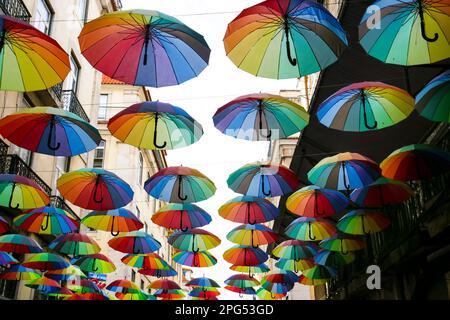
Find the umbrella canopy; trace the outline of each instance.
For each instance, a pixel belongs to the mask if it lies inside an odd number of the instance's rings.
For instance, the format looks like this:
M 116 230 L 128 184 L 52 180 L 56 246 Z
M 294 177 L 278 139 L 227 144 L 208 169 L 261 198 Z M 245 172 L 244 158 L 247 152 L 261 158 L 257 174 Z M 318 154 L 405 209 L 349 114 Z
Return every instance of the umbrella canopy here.
M 312 259 L 315 255 L 317 253 L 317 249 L 315 245 L 311 243 L 298 240 L 286 240 L 275 247 L 272 251 L 272 253 L 275 257 L 297 261 L 305 259 Z
M 338 252 L 346 256 L 349 252 L 363 249 L 365 246 L 364 242 L 360 238 L 353 236 L 342 234 L 338 234 L 330 238 L 324 240 L 320 242 L 320 247 L 321 247 L 327 250 L 332 251 Z
M 149 283 L 151 284 L 147 287 L 150 289 L 173 290 L 181 290 L 180 286 L 175 282 L 171 280 L 163 279 L 159 279 Z
M 62 209 L 48 206 L 44 207 L 33 209 L 15 217 L 13 222 L 15 226 L 22 230 L 33 233 L 49 235 L 58 235 L 76 232 L 79 228 L 79 223 L 66 211 Z
M 334 267 L 336 268 L 344 266 L 344 265 L 352 263 L 355 259 L 355 254 L 351 252 L 349 252 L 345 255 L 340 253 L 341 252 L 332 251 L 321 249 L 314 258 L 314 262 L 317 264 L 321 265 Z
M 245 294 L 246 295 L 255 295 L 256 293 L 255 289 L 254 289 L 250 287 L 246 288 L 242 288 L 234 286 L 225 286 L 224 288 L 232 292 L 239 293 L 240 296 Z
M 44 191 L 35 181 L 22 176 L 11 174 L 0 174 L 0 206 L 21 210 L 38 208 L 49 204 L 50 200 L 49 196 Z
M 55 297 L 56 299 L 63 298 L 60 300 L 65 299 L 66 299 L 73 296 L 74 294 L 72 291 L 66 288 L 62 287 L 55 287 L 53 291 L 48 293 L 44 292 L 40 292 L 43 293 L 50 297 Z
M 231 230 L 227 235 L 227 239 L 232 242 L 243 245 L 255 247 L 255 248 L 261 245 L 269 244 L 275 242 L 278 238 L 278 234 L 271 229 L 261 224 L 256 224 L 252 225 L 248 224 L 244 224 L 237 227 Z
M 223 258 L 228 262 L 234 265 L 245 266 L 256 266 L 261 264 L 268 260 L 268 256 L 267 253 L 259 248 L 254 248 L 250 246 L 237 245 L 227 250 L 223 253 Z
M 129 280 L 119 279 L 112 282 L 106 286 L 106 289 L 114 292 L 127 293 L 139 293 L 140 291 L 139 287 L 135 284 Z
M 158 289 L 154 294 L 154 296 L 163 300 L 181 300 L 186 296 L 183 292 L 182 290 L 176 289 L 170 290 Z
M 265 263 L 259 265 L 253 266 L 244 266 L 234 265 L 230 266 L 230 269 L 234 271 L 246 273 L 248 273 L 250 277 L 251 276 L 255 273 L 265 273 L 270 271 L 270 269 Z
M 10 280 L 19 281 L 23 280 L 27 281 L 28 280 L 32 280 L 40 278 L 41 276 L 36 270 L 24 267 L 24 266 L 17 264 L 11 266 L 7 269 L 0 273 L 0 279 L 5 280 Z
M 373 27 L 373 10 L 367 10 L 360 23 L 359 32 L 360 43 L 368 54 L 386 63 L 408 66 L 434 63 L 450 57 L 450 31 L 448 27 L 450 23 L 450 7 L 448 0 L 380 0 L 371 4 L 377 7 L 380 16 L 377 22 L 377 27 Z
M 245 274 L 236 274 L 231 276 L 224 281 L 227 285 L 240 288 L 244 288 L 255 287 L 260 285 L 260 282 L 256 279 Z
M 189 293 L 189 296 L 194 297 L 202 298 L 203 299 L 208 300 L 211 298 L 216 297 L 220 295 L 220 292 L 204 291 L 203 291 L 194 290 Z
M 112 78 L 133 85 L 139 86 L 162 87 L 180 84 L 199 75 L 208 64 L 210 50 L 203 36 L 191 29 L 175 18 L 157 11 L 141 10 L 132 10 L 128 11 L 119 11 L 105 14 L 98 18 L 85 24 L 79 36 L 79 42 L 82 53 L 93 67 Z
M 39 291 L 45 294 L 55 293 L 61 291 L 61 287 L 59 283 L 56 281 L 45 277 L 41 277 L 36 279 L 34 279 L 24 285 L 28 287 Z
M 294 286 L 296 281 L 298 281 L 298 277 L 294 273 L 290 271 L 284 271 L 282 272 L 269 274 L 263 277 L 261 281 L 261 287 L 273 294 L 284 294 L 292 290 Z
M 0 41 L 0 66 L 1 64 L 0 90 L 19 91 L 24 92 L 44 90 L 64 81 L 70 70 L 69 56 L 56 41 L 29 24 L 19 20 L 4 15 L 0 15 L 0 29 L 2 30 Z
M 303 271 L 311 268 L 315 265 L 313 260 L 309 259 L 300 259 L 296 261 L 297 260 L 289 259 L 279 259 L 275 264 L 276 267 L 282 270 L 291 271 L 298 273 L 299 271 Z
M 257 76 L 276 79 L 299 78 L 322 70 L 337 60 L 347 46 L 347 41 L 345 33 L 337 20 L 320 4 L 314 1 L 290 0 L 267 0 L 244 10 L 229 24 L 224 39 L 226 53 L 233 63 L 241 69 Z
M 285 231 L 285 234 L 291 238 L 298 240 L 309 241 L 317 241 L 329 238 L 336 234 L 336 227 L 329 221 L 325 219 L 321 218 L 316 218 L 300 217 L 291 222 Z
M 0 251 L 11 253 L 23 254 L 32 253 L 39 253 L 43 252 L 42 247 L 33 239 L 29 237 L 23 235 L 15 234 L 8 234 L 0 236 Z
M 169 265 L 159 254 L 155 253 L 147 253 L 145 254 L 129 254 L 120 259 L 121 261 L 128 266 L 137 268 L 142 269 L 161 269 L 159 270 L 169 269 Z
M 128 293 L 116 292 L 114 296 L 120 300 L 154 300 L 148 297 L 152 296 L 145 293 L 140 290 L 139 292 L 135 293 Z
M 140 229 L 144 226 L 142 222 L 130 211 L 124 208 L 117 209 L 105 211 L 95 211 L 91 212 L 84 217 L 80 222 L 90 228 L 99 230 L 108 231 L 110 232 L 112 236 L 117 236 L 121 232 L 127 232 L 136 231 Z
M 186 283 L 186 286 L 199 287 L 205 288 L 204 287 L 220 288 L 220 286 L 215 280 L 205 277 L 198 277 L 200 278 L 195 278 Z
M 389 227 L 390 223 L 390 219 L 381 213 L 372 211 L 367 211 L 363 209 L 357 209 L 349 212 L 340 219 L 336 227 L 341 231 L 348 234 L 359 235 L 365 235 L 371 233 L 379 232 L 384 230 Z
M 10 254 L 9 253 L 0 251 L 0 266 L 6 266 L 10 265 L 17 264 L 20 262 L 17 260 Z
M 331 267 L 322 265 L 316 265 L 312 268 L 307 270 L 302 271 L 302 274 L 306 277 L 312 279 L 327 279 L 332 278 L 337 276 L 337 270 Z
M 176 203 L 174 204 L 169 204 L 159 209 L 151 218 L 154 223 L 165 228 L 174 229 L 179 229 L 183 231 L 187 231 L 189 229 L 201 227 L 209 224 L 212 220 L 211 216 L 205 211 L 201 208 L 193 204 L 184 204 Z
M 85 209 L 103 211 L 120 208 L 128 204 L 132 199 L 134 194 L 130 186 L 123 180 L 113 173 L 102 169 L 94 168 L 83 168 L 78 170 L 63 174 L 57 181 L 57 187 L 62 196 L 74 204 Z
M 113 262 L 106 256 L 102 254 L 98 253 L 96 254 L 88 255 L 84 255 L 72 262 L 73 265 L 79 266 L 79 268 L 85 272 L 90 272 L 104 274 L 115 272 L 116 268 Z
M 10 229 L 9 223 L 2 217 L 0 215 L 0 234 L 3 234 L 9 231 Z
M 379 82 L 363 82 L 350 85 L 343 88 L 331 96 L 320 105 L 317 112 L 317 117 L 322 124 L 330 128 L 339 130 L 355 132 L 363 132 L 377 130 L 385 128 L 394 125 L 408 117 L 414 109 L 414 98 L 405 90 Z
M 242 96 L 230 102 L 218 109 L 213 117 L 215 127 L 224 134 L 240 139 L 255 141 L 262 141 L 273 140 L 288 137 L 304 129 L 309 121 L 309 115 L 303 107 L 283 97 L 269 94 L 253 94 Z
M 322 217 L 327 217 L 341 212 L 349 205 L 349 201 L 343 194 L 338 191 L 329 189 L 323 189 L 317 186 L 311 185 L 302 188 L 289 196 L 286 202 L 286 208 L 291 212 L 298 215 L 311 218 Z
M 357 153 L 347 153 L 340 153 L 334 156 L 328 157 L 323 159 L 312 168 L 308 173 L 308 177 L 309 181 L 323 188 L 328 188 L 340 190 L 347 190 L 348 193 L 351 189 L 360 188 L 370 184 L 380 177 L 381 171 L 377 163 L 366 157 Z
M 120 252 L 132 254 L 145 254 L 154 252 L 161 248 L 161 243 L 146 232 L 138 231 L 134 231 L 126 234 L 120 235 L 108 241 L 108 245 L 115 250 Z
M 211 267 L 217 263 L 217 259 L 213 255 L 207 251 L 192 252 L 184 251 L 178 251 L 173 254 L 172 258 L 176 263 L 184 265 L 198 268 L 207 267 Z
M 178 275 L 178 272 L 169 265 L 168 265 L 167 269 L 139 269 L 138 271 L 139 273 L 144 275 L 151 276 L 159 278 L 166 277 L 172 277 Z
M 112 135 L 121 141 L 139 148 L 150 149 L 175 149 L 188 146 L 199 140 L 203 134 L 202 126 L 185 111 L 178 107 L 157 101 L 151 101 L 133 105 L 123 110 L 110 119 L 108 123 L 108 128 Z
M 303 285 L 314 286 L 322 285 L 328 282 L 330 280 L 328 279 L 312 279 L 307 277 L 303 275 L 300 275 L 299 280 L 298 282 Z
M 61 235 L 54 240 L 49 244 L 49 248 L 60 253 L 76 256 L 83 255 L 94 254 L 99 253 L 101 249 L 97 242 L 88 236 L 84 234 L 76 233 L 69 233 L 67 234 Z
M 259 164 L 247 164 L 231 174 L 227 180 L 228 187 L 238 193 L 248 196 L 261 197 L 259 198 L 282 196 L 292 192 L 297 189 L 300 183 L 294 172 L 286 167 L 282 166 L 267 164 L 269 165 Z
M 0 119 L 0 134 L 7 139 L 22 148 L 35 152 L 48 155 L 69 157 L 88 152 L 96 148 L 102 139 L 98 130 L 90 124 L 77 115 L 68 111 L 55 107 L 34 107 L 25 109 Z
M 420 115 L 432 121 L 450 123 L 450 108 L 447 107 L 450 103 L 450 70 L 448 70 L 433 79 L 417 94 L 415 107 Z
M 425 179 L 442 174 L 450 169 L 450 153 L 442 150 L 436 147 L 422 144 L 417 144 L 415 145 L 409 145 L 396 150 L 389 155 L 386 159 L 381 162 L 380 167 L 381 167 L 383 176 L 396 180 L 407 181 L 420 180 Z
M 22 266 L 32 269 L 47 270 L 53 270 L 64 269 L 70 266 L 70 263 L 68 262 L 62 257 L 56 254 L 50 253 L 38 253 L 30 256 L 26 258 L 22 264 Z
M 284 298 L 286 295 L 286 293 L 278 294 L 270 293 L 272 292 L 268 291 L 261 287 L 256 292 L 256 294 L 260 300 L 276 300 Z
M 97 285 L 97 284 L 92 281 L 87 279 L 83 279 L 79 280 L 78 279 L 76 280 L 72 280 L 67 283 L 67 287 L 71 290 L 82 295 L 87 294 L 104 295 L 102 291 Z M 94 296 L 85 296 L 86 298 L 95 300 L 104 300 L 104 298 L 98 297 Z
M 63 281 L 80 280 L 83 278 L 87 278 L 87 277 L 79 267 L 77 266 L 70 265 L 70 266 L 64 269 L 52 270 L 46 272 L 45 275 L 48 278 L 58 281 Z
M 215 235 L 205 230 L 199 229 L 191 229 L 185 232 L 179 231 L 172 234 L 168 239 L 168 243 L 177 249 L 184 251 L 196 252 L 208 250 L 218 246 L 222 241 Z
M 253 224 L 271 221 L 277 218 L 279 214 L 278 208 L 267 199 L 249 196 L 238 196 L 228 201 L 218 209 L 219 215 L 223 218 L 234 222 L 246 224 Z
M 213 182 L 207 177 L 197 170 L 187 167 L 180 166 L 176 167 L 168 167 L 161 170 L 147 180 L 144 186 L 145 190 L 152 196 L 163 201 L 175 203 L 189 203 L 202 201 L 207 199 L 214 195 L 216 188 Z

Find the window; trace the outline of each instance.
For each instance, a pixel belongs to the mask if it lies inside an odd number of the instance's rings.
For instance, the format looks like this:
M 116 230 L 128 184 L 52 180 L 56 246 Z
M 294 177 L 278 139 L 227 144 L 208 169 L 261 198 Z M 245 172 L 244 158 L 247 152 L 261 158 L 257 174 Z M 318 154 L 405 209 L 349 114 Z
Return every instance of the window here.
M 141 152 L 139 152 L 138 160 L 137 175 L 137 181 L 140 186 L 142 184 L 143 172 L 144 160 Z
M 53 15 L 53 13 L 48 4 L 46 0 L 38 0 L 37 5 L 37 7 L 35 17 L 36 22 L 35 23 L 35 27 L 39 30 L 46 34 L 50 34 L 50 30 L 51 22 Z
M 135 282 L 136 278 L 136 273 L 133 269 L 131 272 L 131 281 L 134 282 Z
M 87 12 L 88 0 L 78 0 L 77 14 L 83 24 L 86 22 L 87 16 Z
M 105 142 L 106 141 L 102 140 L 99 145 L 95 150 L 94 154 L 93 167 L 96 168 L 103 168 L 104 162 L 105 143 Z
M 108 94 L 101 94 L 100 96 L 99 103 L 98 116 L 98 120 L 103 120 L 107 119 L 107 115 L 108 99 L 109 98 Z
M 143 280 L 140 281 L 140 286 L 141 290 L 144 290 L 145 286 L 145 284 Z
M 31 167 L 32 165 L 33 158 L 33 154 L 31 151 L 12 145 L 12 147 L 13 153 L 17 154 L 25 163 Z M 22 107 L 27 108 L 31 108 L 32 104 L 30 100 L 24 95 L 22 99 Z
M 75 93 L 77 92 L 78 80 L 79 75 L 80 71 L 80 66 L 77 60 L 73 54 L 69 55 L 70 60 L 70 64 L 71 70 L 68 75 L 64 84 L 64 90 L 70 90 L 74 92 Z

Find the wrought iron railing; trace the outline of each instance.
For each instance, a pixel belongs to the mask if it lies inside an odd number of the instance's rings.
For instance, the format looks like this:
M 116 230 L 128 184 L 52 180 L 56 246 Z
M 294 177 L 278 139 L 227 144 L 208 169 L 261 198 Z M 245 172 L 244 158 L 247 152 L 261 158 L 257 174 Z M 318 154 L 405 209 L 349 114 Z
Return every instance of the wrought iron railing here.
M 21 20 L 28 22 L 30 21 L 31 15 L 22 0 L 0 0 L 0 7 L 5 14 Z
M 63 86 L 62 82 L 50 88 L 51 92 L 54 94 L 58 101 L 59 102 L 61 101 L 62 97 L 63 90 Z
M 0 156 L 4 156 L 7 155 L 8 150 L 8 146 L 4 141 L 0 139 Z
M 74 113 L 79 116 L 83 119 L 88 122 L 90 122 L 90 120 L 84 109 L 81 104 L 76 95 L 72 90 L 63 90 L 62 93 L 62 105 L 64 109 L 73 113 Z
M 74 219 L 80 220 L 78 216 L 73 210 L 64 200 L 64 199 L 58 196 L 52 196 L 50 197 L 51 201 L 51 205 L 57 208 L 63 209 L 73 216 Z

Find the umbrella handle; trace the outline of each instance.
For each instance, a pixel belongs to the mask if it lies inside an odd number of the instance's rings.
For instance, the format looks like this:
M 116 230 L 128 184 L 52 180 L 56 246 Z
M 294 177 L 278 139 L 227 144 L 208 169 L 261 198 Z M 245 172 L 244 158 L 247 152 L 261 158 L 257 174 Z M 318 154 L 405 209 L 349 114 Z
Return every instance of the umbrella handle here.
M 313 234 L 312 231 L 312 226 L 310 221 L 308 221 L 308 233 L 309 239 L 313 241 L 317 239 L 316 238 Z
M 93 195 L 93 199 L 95 203 L 102 203 L 103 201 L 103 197 L 102 194 L 100 199 L 97 199 L 98 188 L 100 180 L 101 175 L 99 174 L 96 179 L 94 192 Z
M 55 129 L 55 118 L 53 115 L 50 122 L 49 134 L 48 135 L 47 145 L 50 150 L 55 151 L 59 149 L 61 145 L 59 142 L 55 145 L 57 146 L 52 146 L 52 139 L 53 133 Z M 55 135 L 55 139 L 56 141 L 56 137 Z
M 340 245 L 341 249 L 341 254 L 346 255 L 348 254 L 348 250 L 346 251 L 344 251 L 343 240 L 344 239 L 340 239 L 341 247 Z
M 319 216 L 322 216 L 326 213 L 324 212 L 319 212 L 319 208 L 318 204 L 317 193 L 318 193 L 316 189 L 314 192 L 314 199 L 315 207 L 315 211 L 318 217 Z
M 260 246 L 257 244 L 255 246 L 254 241 L 254 230 L 251 230 L 251 246 L 256 249 Z
M 192 244 L 192 252 L 197 253 L 200 251 L 200 248 L 196 247 L 198 248 L 195 248 L 195 234 L 193 235 Z
M 296 273 L 300 272 L 299 271 L 297 267 L 297 261 L 294 261 L 294 272 Z
M 45 225 L 41 225 L 41 230 L 44 231 L 48 229 L 49 223 L 49 216 L 47 213 L 45 216 L 46 218 L 45 223 L 46 221 Z
M 250 278 L 254 278 L 254 275 L 251 271 L 251 267 L 249 267 L 248 275 Z
M 276 295 L 275 297 L 272 292 L 270 292 L 271 296 L 272 299 L 276 299 Z
M 239 297 L 242 298 L 244 297 L 242 293 L 240 291 L 239 293 Z
M 296 58 L 292 58 L 290 46 L 289 37 L 289 24 L 288 17 L 286 14 L 284 17 L 284 27 L 286 39 L 286 43 L 287 55 L 289 61 L 292 66 L 296 66 L 297 64 L 297 60 Z
M 342 161 L 341 164 L 343 174 L 344 186 L 346 188 L 347 192 L 350 192 L 350 188 L 351 188 L 350 184 L 347 183 L 346 172 L 345 165 L 345 161 Z
M 161 276 L 160 270 L 157 270 L 156 272 L 156 276 L 158 279 L 162 277 Z
M 271 194 L 270 187 L 269 185 L 269 190 L 267 193 L 265 189 L 264 175 L 262 175 L 261 178 L 261 187 L 263 195 L 268 196 L 272 195 Z
M 14 192 L 16 187 L 16 183 L 14 182 L 12 186 L 11 195 L 9 201 L 9 208 L 14 209 L 18 209 L 20 205 L 18 202 L 15 207 L 14 205 L 13 207 L 12 203 Z
M 250 215 L 251 211 L 251 206 L 250 202 L 247 202 L 247 217 L 248 223 L 252 225 L 256 224 L 256 217 L 252 222 L 250 218 L 251 214 Z
M 262 118 L 263 113 L 262 106 L 262 100 L 259 100 L 258 108 L 259 120 L 259 135 L 264 138 L 270 138 L 272 135 L 272 130 L 268 129 L 268 134 L 266 135 L 265 136 L 262 132 L 263 127 Z
M 370 230 L 368 231 L 365 230 L 365 226 L 364 221 L 365 223 L 364 216 L 365 215 L 361 215 L 362 230 L 365 235 L 366 235 L 370 234 Z
M 183 216 L 184 210 L 181 211 L 180 224 L 180 229 L 182 232 L 186 232 L 189 228 L 188 226 L 184 227 L 183 226 Z
M 194 253 L 193 262 L 193 266 L 195 267 L 199 267 L 200 265 L 199 261 L 198 260 L 198 255 Z
M 377 121 L 375 119 L 373 125 L 369 125 L 368 122 L 367 114 L 366 109 L 366 96 L 363 88 L 360 91 L 362 106 L 363 106 L 363 110 L 364 124 L 367 129 L 376 129 L 378 125 Z
M 118 229 L 115 233 L 114 230 L 114 226 L 115 216 L 112 217 L 111 233 L 112 236 L 115 237 L 118 235 L 119 235 L 120 231 L 118 227 Z
M 426 29 L 424 17 L 423 6 L 422 0 L 419 0 L 418 3 L 418 8 L 420 20 L 421 28 L 421 32 L 422 38 L 428 42 L 434 42 L 438 40 L 439 36 L 438 32 L 434 34 L 433 38 L 428 37 L 426 33 Z
M 166 147 L 167 146 L 167 142 L 165 140 L 164 143 L 162 145 L 158 145 L 157 140 L 157 128 L 159 116 L 158 112 L 155 112 L 155 124 L 154 128 L 153 143 L 155 147 L 161 149 Z
M 151 28 L 150 24 L 147 24 L 145 27 L 144 44 L 145 48 L 144 51 L 144 58 L 143 62 L 144 66 L 147 65 L 148 59 L 148 49 L 150 38 L 150 33 L 151 35 L 150 28 Z
M 92 269 L 94 273 L 95 272 L 98 271 L 98 266 L 96 264 L 96 259 L 93 259 Z
M 187 195 L 184 195 L 183 197 L 181 188 L 182 186 L 182 177 L 180 174 L 178 177 L 178 191 L 177 195 L 179 199 L 183 201 L 187 200 Z

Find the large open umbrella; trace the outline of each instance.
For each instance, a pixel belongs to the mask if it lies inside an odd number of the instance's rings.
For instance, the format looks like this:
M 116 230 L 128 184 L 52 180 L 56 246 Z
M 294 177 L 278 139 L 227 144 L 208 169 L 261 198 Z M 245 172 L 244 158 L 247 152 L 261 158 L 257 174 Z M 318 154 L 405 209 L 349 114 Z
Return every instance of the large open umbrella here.
M 239 196 L 228 201 L 219 208 L 219 215 L 225 219 L 239 223 L 249 224 L 264 223 L 276 219 L 279 214 L 278 208 L 271 202 L 267 199 L 249 196 Z
M 78 266 L 83 271 L 87 273 L 90 272 L 96 273 L 103 274 L 114 272 L 116 268 L 113 262 L 106 256 L 102 254 L 98 253 L 97 254 L 85 255 L 75 259 L 71 264 Z
M 317 246 L 310 242 L 306 242 L 298 240 L 286 240 L 281 243 L 272 250 L 272 254 L 276 257 L 280 258 L 293 260 L 298 261 L 304 259 L 312 259 L 317 252 Z
M 54 240 L 49 244 L 49 248 L 60 253 L 75 256 L 93 254 L 99 253 L 101 249 L 95 240 L 88 236 L 84 234 L 76 233 L 69 233 L 61 235 Z
M 142 222 L 130 211 L 124 208 L 117 209 L 105 211 L 93 211 L 82 218 L 81 223 L 92 229 L 102 230 L 110 232 L 112 236 L 117 236 L 121 232 L 127 232 L 136 231 L 140 229 L 144 226 Z
M 215 265 L 217 263 L 217 259 L 213 255 L 207 251 L 192 252 L 186 251 L 177 251 L 173 254 L 172 258 L 176 263 L 197 268 L 208 267 Z
M 201 227 L 206 225 L 210 223 L 212 219 L 210 215 L 205 211 L 201 208 L 193 204 L 182 204 L 177 203 L 173 204 L 169 204 L 161 208 L 155 213 L 152 215 L 151 220 L 156 224 L 163 227 L 173 229 L 179 229 L 182 231 L 186 231 L 189 229 Z
M 91 280 L 85 279 L 73 279 L 75 280 L 68 281 L 67 284 L 67 288 L 77 293 L 82 295 L 87 294 L 103 295 L 103 293 L 96 283 Z M 102 300 L 104 300 L 99 297 L 91 296 L 92 297 L 86 296 L 86 298 L 94 298 Z
M 1 236 L 0 237 L 0 251 L 11 253 L 23 254 L 32 253 L 39 253 L 44 252 L 42 248 L 35 240 L 30 237 L 22 235 L 16 234 L 6 234 Z
M 24 285 L 28 287 L 39 291 L 44 294 L 47 294 L 59 292 L 61 288 L 61 285 L 56 281 L 45 277 L 42 277 L 32 280 Z
M 199 287 L 203 288 L 207 287 L 214 288 L 220 288 L 220 285 L 214 280 L 210 278 L 206 277 L 203 276 L 203 277 L 194 278 L 186 283 L 186 286 Z
M 196 252 L 208 250 L 218 246 L 222 241 L 215 235 L 205 230 L 199 229 L 191 229 L 185 232 L 179 231 L 172 234 L 168 239 L 168 243 L 177 249 L 185 251 Z
M 98 18 L 85 24 L 79 36 L 79 42 L 82 53 L 93 67 L 112 78 L 122 81 L 128 84 L 140 86 L 161 87 L 175 85 L 182 83 L 197 76 L 208 65 L 210 50 L 206 42 L 202 36 L 182 23 L 178 19 L 157 11 L 141 10 L 131 10 L 129 11 L 119 11 L 105 14 Z
M 12 280 L 16 281 L 27 280 L 32 280 L 40 278 L 42 276 L 37 272 L 38 271 L 33 269 L 27 268 L 19 264 L 15 264 L 6 269 L 1 273 L 0 274 L 0 279 L 5 280 Z
M 9 231 L 10 229 L 9 223 L 1 216 L 0 217 L 0 235 L 5 233 Z
M 270 271 L 270 269 L 266 264 L 262 263 L 263 264 L 252 266 L 244 266 L 234 265 L 230 266 L 230 269 L 234 271 L 245 273 L 248 273 L 249 276 L 253 277 L 253 274 L 258 273 L 266 273 Z
M 190 297 L 195 297 L 200 298 L 204 300 L 209 300 L 212 298 L 214 298 L 220 295 L 220 292 L 209 291 L 197 290 L 192 290 L 189 294 Z
M 260 282 L 256 279 L 245 274 L 234 274 L 226 279 L 225 281 L 224 279 L 224 283 L 230 286 L 232 286 L 240 288 L 244 288 L 255 287 L 260 285 Z
M 273 294 L 284 294 L 292 290 L 295 284 L 298 280 L 298 276 L 291 271 L 287 271 L 281 270 L 276 272 L 269 274 L 263 277 L 261 281 L 261 287 Z
M 49 270 L 53 270 L 64 269 L 70 266 L 70 263 L 60 256 L 56 254 L 52 253 L 37 253 L 27 257 L 22 263 L 22 266 L 33 269 L 45 270 L 45 271 Z
M 352 263 L 355 259 L 355 254 L 351 252 L 349 252 L 345 255 L 340 253 L 340 252 L 325 250 L 326 249 L 321 249 L 314 258 L 314 262 L 317 264 L 334 267 L 336 268 L 341 267 L 347 264 Z
M 175 149 L 187 146 L 192 144 L 199 140 L 203 134 L 202 126 L 185 111 L 178 107 L 157 101 L 151 101 L 133 105 L 123 110 L 110 119 L 108 123 L 108 128 L 112 135 L 121 141 L 139 148 L 150 149 Z
M 119 279 L 112 282 L 106 286 L 106 289 L 114 292 L 127 293 L 136 293 L 140 292 L 140 290 L 138 286 L 131 281 L 123 279 Z
M 320 247 L 330 251 L 335 251 L 345 255 L 352 251 L 362 250 L 365 246 L 365 243 L 359 237 L 343 234 L 338 234 L 330 238 L 324 240 L 320 242 Z
M 282 270 L 292 271 L 296 273 L 300 271 L 303 271 L 311 268 L 315 265 L 313 260 L 311 259 L 301 259 L 297 260 L 291 259 L 279 259 L 275 264 L 276 267 Z
M 147 233 L 142 231 L 134 231 L 124 234 L 122 234 L 116 237 L 109 240 L 108 245 L 115 250 L 120 252 L 132 254 L 142 254 L 151 253 L 158 250 L 161 246 L 160 242 Z
M 9 253 L 1 251 L 0 252 L 0 266 L 7 266 L 19 263 L 20 262 Z
M 167 265 L 167 269 L 139 269 L 138 271 L 139 273 L 144 275 L 149 276 L 160 278 L 167 277 L 173 277 L 178 275 L 178 272 L 173 268 L 169 265 Z
M 69 56 L 56 41 L 29 24 L 5 15 L 0 15 L 0 64 L 1 68 L 0 75 L 0 90 L 20 91 L 22 92 L 44 90 L 62 82 L 66 77 L 70 70 Z
M 302 274 L 306 277 L 310 279 L 327 279 L 332 278 L 337 276 L 337 270 L 332 267 L 318 264 L 313 267 L 309 269 L 302 271 Z
M 237 245 L 227 250 L 223 253 L 223 258 L 228 262 L 234 265 L 245 266 L 256 266 L 261 264 L 268 260 L 268 256 L 267 253 L 259 248 L 254 248 L 250 246 Z
M 161 299 L 162 300 L 181 300 L 186 296 L 182 290 L 178 289 L 167 290 L 163 289 L 158 289 L 154 294 L 154 296 Z
M 375 25 L 373 19 L 373 10 L 368 9 L 360 22 L 359 32 L 360 44 L 370 55 L 384 62 L 406 66 L 428 64 L 450 58 L 450 19 L 450 6 L 448 0 L 379 0 L 371 4 L 377 8 L 379 15 Z
M 229 58 L 241 69 L 255 75 L 270 78 L 280 79 L 289 78 L 299 78 L 322 70 L 337 60 L 347 46 L 347 41 L 345 33 L 336 18 L 331 15 L 324 6 L 314 1 L 302 0 L 267 0 L 244 10 L 229 24 L 224 39 L 225 49 Z
M 379 232 L 384 230 L 389 227 L 390 223 L 390 219 L 381 213 L 374 211 L 369 211 L 362 209 L 358 209 L 349 212 L 340 219 L 336 227 L 341 231 L 348 234 L 359 235 L 365 235 L 371 233 Z
M 54 280 L 61 281 L 80 280 L 83 278 L 88 278 L 78 266 L 70 265 L 70 266 L 64 269 L 52 270 L 46 272 L 45 275 L 47 277 Z
M 159 279 L 149 283 L 151 284 L 147 287 L 150 289 L 154 289 L 166 290 L 181 290 L 180 286 L 174 281 L 166 279 Z
M 128 254 L 120 259 L 121 261 L 128 266 L 133 267 L 140 269 L 169 269 L 169 265 L 159 254 L 155 253 L 146 253 L 144 254 Z
M 23 210 L 28 209 L 32 209 L 45 206 L 50 203 L 50 198 L 44 191 L 35 181 L 25 177 L 12 174 L 0 174 L 0 206 Z
M 55 156 L 62 156 L 69 157 L 88 152 L 96 148 L 102 139 L 98 130 L 90 124 L 77 115 L 68 111 L 55 107 L 34 107 L 25 109 L 0 119 L 0 134 L 4 137 L 18 146 L 34 152 Z
M 244 224 L 237 227 L 231 230 L 227 235 L 227 239 L 232 242 L 243 245 L 255 247 L 268 244 L 275 242 L 278 238 L 278 234 L 271 229 L 261 224 L 256 224 L 252 225 L 248 224 Z
M 285 234 L 291 238 L 298 240 L 309 241 L 317 241 L 329 238 L 336 234 L 336 228 L 333 223 L 325 219 L 321 218 L 316 218 L 300 217 L 291 222 L 285 230 Z
M 433 79 L 417 94 L 415 107 L 421 116 L 433 121 L 450 123 L 450 109 L 448 106 L 450 103 L 450 70 L 447 70 Z

